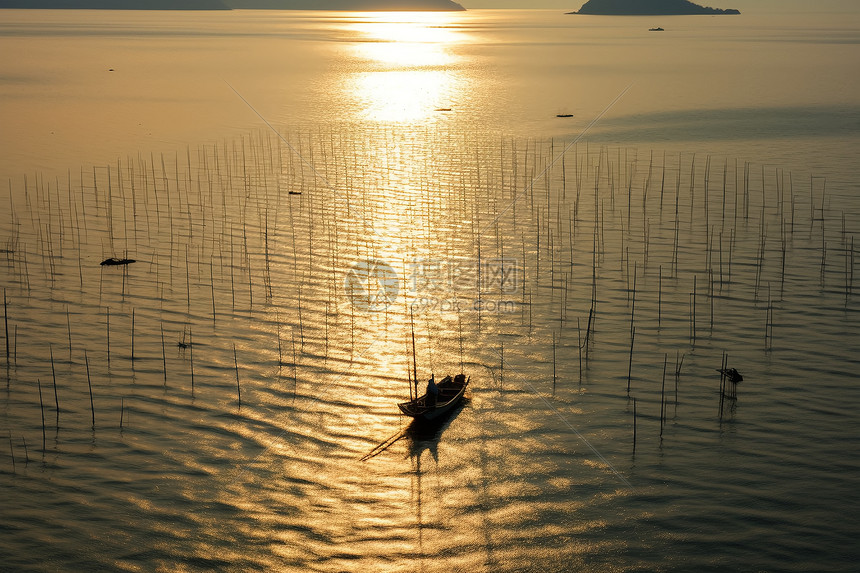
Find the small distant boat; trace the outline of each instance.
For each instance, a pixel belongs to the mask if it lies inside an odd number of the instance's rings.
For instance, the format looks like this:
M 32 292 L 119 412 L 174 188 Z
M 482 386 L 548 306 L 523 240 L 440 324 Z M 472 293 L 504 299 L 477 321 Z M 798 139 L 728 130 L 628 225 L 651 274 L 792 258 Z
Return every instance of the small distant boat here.
M 435 111 L 440 112 L 448 112 L 452 111 L 452 108 L 440 107 L 441 108 L 436 108 Z
M 136 262 L 136 260 L 132 259 L 123 258 L 123 259 L 111 257 L 102 261 L 100 264 L 102 266 L 110 266 L 125 265 Z
M 421 421 L 431 421 L 439 418 L 453 409 L 462 399 L 470 380 L 463 374 L 459 374 L 453 377 L 449 375 L 437 384 L 439 392 L 435 405 L 429 405 L 426 394 L 410 401 L 398 404 L 401 411 L 406 415 Z
M 561 114 L 557 114 L 556 117 L 561 118 L 569 118 L 573 117 L 573 114 L 563 113 L 559 113 Z
M 649 28 L 649 31 L 663 31 L 665 30 L 661 27 L 657 27 L 653 28 Z
M 289 191 L 288 194 L 291 195 L 300 195 L 303 193 L 300 191 Z

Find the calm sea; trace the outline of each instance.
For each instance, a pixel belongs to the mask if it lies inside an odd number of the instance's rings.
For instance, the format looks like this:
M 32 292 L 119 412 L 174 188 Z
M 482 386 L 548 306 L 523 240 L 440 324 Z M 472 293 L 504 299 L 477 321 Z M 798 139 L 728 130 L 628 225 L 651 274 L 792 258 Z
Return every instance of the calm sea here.
M 0 569 L 163 571 L 850 571 L 857 563 L 860 333 L 854 238 L 860 227 L 860 75 L 860 17 L 857 13 L 638 18 L 576 17 L 549 11 L 472 11 L 454 14 L 65 12 L 3 11 L 0 15 L 0 277 L 5 309 L 0 350 Z M 398 412 L 414 368 L 420 380 L 463 371 L 472 377 L 466 401 L 439 428 L 416 432 Z M 725 355 L 745 380 L 721 389 L 720 369 Z M 136 259 L 128 266 L 100 267 L 108 256 Z

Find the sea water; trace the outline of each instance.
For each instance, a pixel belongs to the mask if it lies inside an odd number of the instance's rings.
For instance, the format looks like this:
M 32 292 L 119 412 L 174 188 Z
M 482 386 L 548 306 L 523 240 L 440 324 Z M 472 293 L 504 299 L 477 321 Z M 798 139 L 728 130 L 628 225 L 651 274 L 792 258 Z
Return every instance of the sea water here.
M 846 570 L 857 559 L 857 299 L 853 240 L 858 226 L 858 15 L 757 14 L 735 17 L 612 18 L 567 16 L 553 11 L 473 11 L 455 14 L 60 12 L 7 11 L 0 25 L 3 209 L 0 225 L 5 309 L 0 463 L 3 567 L 12 570 L 648 570 Z M 467 399 L 440 428 L 412 432 L 396 407 L 428 379 L 462 370 L 472 377 Z M 745 376 L 733 398 L 720 390 L 723 355 Z M 99 266 L 108 256 L 136 259 L 129 266 Z

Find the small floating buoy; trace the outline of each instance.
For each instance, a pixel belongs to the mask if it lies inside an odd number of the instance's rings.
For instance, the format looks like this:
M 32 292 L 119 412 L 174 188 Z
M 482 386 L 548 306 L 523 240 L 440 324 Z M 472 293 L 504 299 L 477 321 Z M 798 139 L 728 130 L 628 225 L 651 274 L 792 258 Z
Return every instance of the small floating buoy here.
M 116 71 L 112 68 L 111 68 L 107 71 L 112 72 Z
M 719 372 L 725 376 L 727 380 L 735 384 L 743 381 L 743 376 L 734 368 L 724 368 L 722 369 L 718 369 Z

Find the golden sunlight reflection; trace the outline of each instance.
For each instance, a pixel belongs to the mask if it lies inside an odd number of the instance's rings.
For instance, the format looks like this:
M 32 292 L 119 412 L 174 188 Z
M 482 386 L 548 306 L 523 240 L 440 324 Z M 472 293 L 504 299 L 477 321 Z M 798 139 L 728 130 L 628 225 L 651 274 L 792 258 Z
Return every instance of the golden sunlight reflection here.
M 355 78 L 352 91 L 365 119 L 386 122 L 417 122 L 427 119 L 434 113 L 443 113 L 440 108 L 450 108 L 457 95 L 456 82 L 447 71 L 385 71 L 360 74 Z
M 451 109 L 462 91 L 462 84 L 451 70 L 458 60 L 453 47 L 465 41 L 464 33 L 456 28 L 457 14 L 441 13 L 385 13 L 372 16 L 372 20 L 353 21 L 346 25 L 357 36 L 352 53 L 363 62 L 347 89 L 361 110 L 365 119 L 387 122 L 419 122 L 428 119 L 441 109 Z

